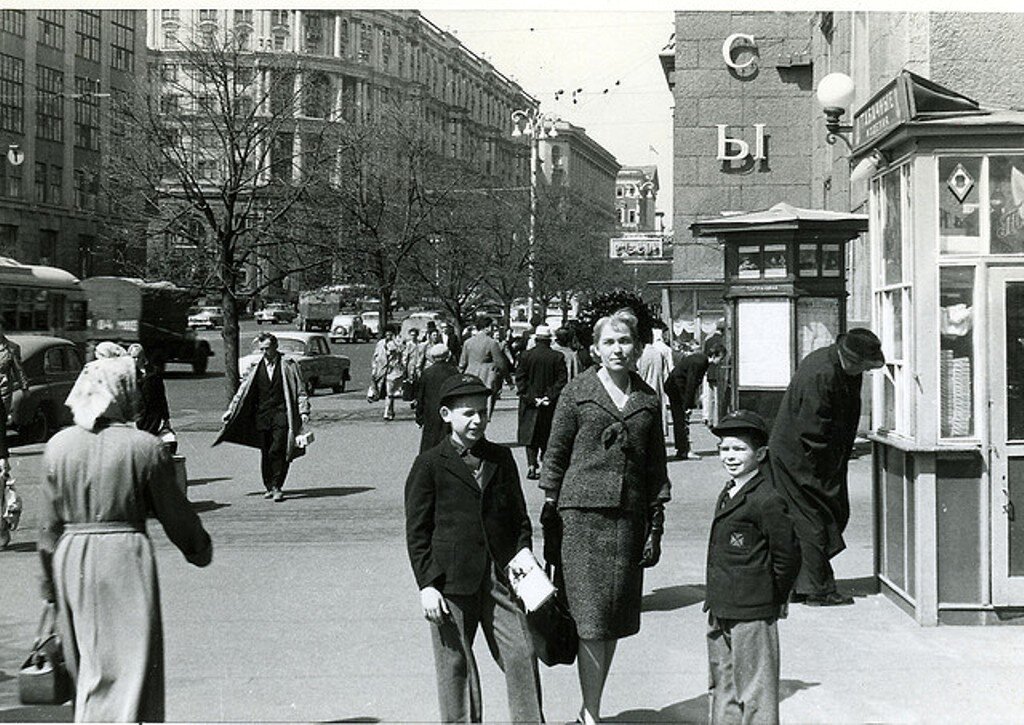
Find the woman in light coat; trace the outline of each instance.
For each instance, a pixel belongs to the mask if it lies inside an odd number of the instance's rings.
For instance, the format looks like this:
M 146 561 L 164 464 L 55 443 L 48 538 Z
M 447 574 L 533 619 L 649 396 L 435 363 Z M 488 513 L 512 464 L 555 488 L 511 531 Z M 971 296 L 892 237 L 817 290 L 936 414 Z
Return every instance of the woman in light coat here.
M 139 401 L 135 364 L 130 356 L 94 360 L 85 366 L 67 400 L 76 424 L 57 433 L 46 446 L 43 458 L 45 472 L 43 522 L 38 546 L 44 570 L 44 590 L 47 600 L 56 604 L 66 663 L 76 682 L 75 721 L 162 721 L 164 717 L 164 653 L 158 581 L 153 547 L 146 531 L 147 512 L 151 510 L 174 545 L 196 566 L 207 566 L 213 557 L 211 540 L 176 482 L 172 461 L 155 436 L 134 427 Z
M 383 391 L 384 405 L 383 417 L 386 422 L 394 419 L 394 400 L 402 396 L 402 384 L 405 378 L 404 352 L 405 348 L 398 336 L 399 326 L 393 323 L 389 323 L 384 327 L 383 336 L 377 343 L 373 354 L 371 366 L 371 375 L 374 382 Z

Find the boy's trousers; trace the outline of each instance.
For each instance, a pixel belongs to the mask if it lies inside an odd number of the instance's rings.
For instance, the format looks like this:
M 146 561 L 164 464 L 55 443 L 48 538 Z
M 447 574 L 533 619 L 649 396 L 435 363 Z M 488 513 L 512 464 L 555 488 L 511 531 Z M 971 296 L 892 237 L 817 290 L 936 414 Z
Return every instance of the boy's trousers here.
M 720 619 L 709 613 L 709 628 L 707 634 L 709 662 L 710 714 L 711 722 L 716 724 L 779 723 L 779 642 L 776 618 L 742 621 Z
M 491 654 L 505 675 L 511 722 L 543 722 L 538 665 L 524 615 L 513 599 L 506 585 L 497 579 L 493 564 L 489 564 L 490 575 L 484 580 L 479 591 L 472 595 L 445 595 L 451 613 L 441 625 L 430 625 L 436 668 L 440 715 L 442 722 L 483 722 L 483 706 L 478 671 L 472 648 L 478 626 L 482 629 Z

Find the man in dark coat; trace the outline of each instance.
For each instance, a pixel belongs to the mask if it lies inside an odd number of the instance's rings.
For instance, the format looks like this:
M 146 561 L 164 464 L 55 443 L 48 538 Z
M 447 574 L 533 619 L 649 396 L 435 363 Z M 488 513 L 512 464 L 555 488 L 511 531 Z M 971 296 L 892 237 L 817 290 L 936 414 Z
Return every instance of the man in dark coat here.
M 514 377 L 519 398 L 518 421 L 518 442 L 526 447 L 528 467 L 526 478 L 533 480 L 539 479 L 538 464 L 546 449 L 556 402 L 568 379 L 565 357 L 551 347 L 552 334 L 548 325 L 539 325 L 534 333 L 535 346 L 521 355 Z
M 850 514 L 847 480 L 847 466 L 855 440 L 860 414 L 862 373 L 885 365 L 880 341 L 870 330 L 855 328 L 839 337 L 835 344 L 813 351 L 801 361 L 784 395 L 774 423 L 769 443 L 770 457 L 775 484 L 788 503 L 802 551 L 802 566 L 794 587 L 793 600 L 817 606 L 852 604 L 854 599 L 838 593 L 830 560 L 846 547 L 842 536 Z
M 665 384 L 665 392 L 669 399 L 673 422 L 673 432 L 677 458 L 685 460 L 696 460 L 701 457 L 690 450 L 689 431 L 688 425 L 689 411 L 696 406 L 698 394 L 705 375 L 710 365 L 719 363 L 725 358 L 726 350 L 724 346 L 718 344 L 707 353 L 696 352 L 686 356 L 673 367 Z
M 421 453 L 431 448 L 447 435 L 446 427 L 439 414 L 440 402 L 439 396 L 442 384 L 449 378 L 459 374 L 458 368 L 451 362 L 450 349 L 443 343 L 438 343 L 427 349 L 427 366 L 421 375 L 416 401 L 415 416 L 416 423 L 422 428 L 419 452 Z

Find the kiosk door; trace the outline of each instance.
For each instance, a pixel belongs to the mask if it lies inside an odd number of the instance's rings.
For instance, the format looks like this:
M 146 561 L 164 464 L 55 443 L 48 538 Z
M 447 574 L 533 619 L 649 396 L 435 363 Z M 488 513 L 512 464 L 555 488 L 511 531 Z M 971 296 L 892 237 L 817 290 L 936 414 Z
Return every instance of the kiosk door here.
M 991 273 L 990 296 L 991 321 L 991 382 L 990 405 L 992 506 L 992 561 L 993 605 L 1014 605 L 1024 604 L 1024 270 L 993 269 Z

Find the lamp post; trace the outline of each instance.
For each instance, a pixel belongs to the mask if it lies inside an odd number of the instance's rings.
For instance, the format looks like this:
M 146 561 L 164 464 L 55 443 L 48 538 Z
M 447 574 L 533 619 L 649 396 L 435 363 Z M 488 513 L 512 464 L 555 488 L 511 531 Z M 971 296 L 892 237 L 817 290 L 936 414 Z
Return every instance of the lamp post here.
M 530 319 L 533 315 L 535 291 L 535 257 L 537 198 L 537 171 L 540 140 L 557 136 L 556 123 L 562 119 L 553 114 L 541 113 L 538 109 L 514 110 L 511 115 L 513 126 L 512 134 L 514 138 L 526 135 L 530 136 L 529 225 L 527 248 L 528 295 L 527 300 Z

